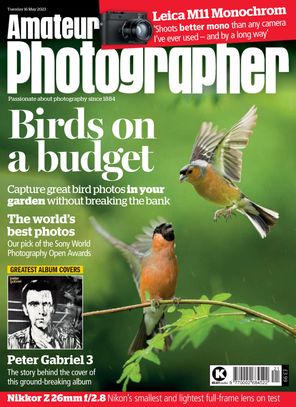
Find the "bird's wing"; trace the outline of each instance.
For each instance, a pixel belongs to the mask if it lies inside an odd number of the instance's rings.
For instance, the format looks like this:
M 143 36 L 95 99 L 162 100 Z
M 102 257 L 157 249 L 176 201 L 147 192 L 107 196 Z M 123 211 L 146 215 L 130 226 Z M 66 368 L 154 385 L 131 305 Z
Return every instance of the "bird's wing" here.
M 190 163 L 191 163 L 197 160 L 204 160 L 210 162 L 216 147 L 224 136 L 224 132 L 219 131 L 216 126 L 215 128 L 211 122 L 203 122 L 199 133 L 196 138 L 195 142 L 193 146 L 192 154 L 190 159 Z
M 250 110 L 241 118 L 239 122 L 234 125 L 229 131 L 225 133 L 216 146 L 210 161 L 215 169 L 223 175 L 233 181 L 240 181 L 241 177 L 242 159 L 242 151 L 248 144 L 251 133 L 256 124 L 257 114 L 257 110 L 255 106 L 252 106 Z
M 132 246 L 142 257 L 146 255 L 150 250 L 154 231 L 156 227 L 163 223 L 167 223 L 165 219 L 160 217 L 156 218 L 158 219 L 152 220 L 150 221 L 150 225 L 143 227 L 143 231 L 144 233 L 137 236 L 136 235 L 136 240 L 132 245 Z
M 90 217 L 90 222 L 94 228 L 96 232 L 109 242 L 121 252 L 128 262 L 132 271 L 133 279 L 135 283 L 138 290 L 139 290 L 139 285 L 141 269 L 141 259 L 143 256 L 142 252 L 132 245 L 128 245 L 114 237 L 108 232 L 98 223 L 94 217 Z M 150 247 L 151 245 L 151 239 L 150 241 Z

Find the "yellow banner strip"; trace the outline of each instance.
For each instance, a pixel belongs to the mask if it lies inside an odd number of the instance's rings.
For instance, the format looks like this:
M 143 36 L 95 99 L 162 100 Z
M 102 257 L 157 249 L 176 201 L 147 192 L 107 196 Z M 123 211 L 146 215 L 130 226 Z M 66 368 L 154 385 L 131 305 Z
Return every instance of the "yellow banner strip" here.
M 10 274 L 84 274 L 84 267 L 80 265 L 7 265 L 7 273 Z

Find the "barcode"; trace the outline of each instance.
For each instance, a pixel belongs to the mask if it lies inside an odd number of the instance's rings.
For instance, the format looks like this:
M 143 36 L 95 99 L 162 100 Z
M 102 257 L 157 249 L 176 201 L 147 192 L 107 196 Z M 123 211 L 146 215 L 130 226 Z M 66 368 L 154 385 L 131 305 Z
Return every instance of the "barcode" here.
M 258 367 L 250 366 L 235 366 L 233 369 L 233 381 L 264 381 L 268 382 L 270 381 L 273 383 L 280 382 L 280 371 L 275 369 L 271 370 L 269 366 L 256 366 Z
M 226 385 L 231 386 L 289 386 L 289 365 L 210 365 L 210 386 L 217 386 Z
M 276 382 L 280 382 L 281 380 L 280 371 L 278 370 L 272 370 L 271 373 L 271 381 L 275 383 Z

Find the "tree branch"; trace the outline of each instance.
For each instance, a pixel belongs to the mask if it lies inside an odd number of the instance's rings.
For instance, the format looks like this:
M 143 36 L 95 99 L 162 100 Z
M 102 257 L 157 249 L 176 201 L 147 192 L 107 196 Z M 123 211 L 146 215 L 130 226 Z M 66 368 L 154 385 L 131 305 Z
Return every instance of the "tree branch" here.
M 173 300 L 159 300 L 159 305 L 178 305 L 180 304 L 199 305 L 203 304 L 215 306 L 219 306 L 231 308 L 240 311 L 245 315 L 250 315 L 272 324 L 282 329 L 292 335 L 296 337 L 296 328 L 286 324 L 279 320 L 257 311 L 247 307 L 231 303 L 221 301 L 207 300 L 187 299 Z M 87 312 L 83 313 L 83 317 L 98 315 L 103 315 L 120 312 L 129 311 L 142 308 L 150 307 L 152 303 L 150 302 L 145 302 L 145 303 L 129 305 L 116 308 L 107 309 Z

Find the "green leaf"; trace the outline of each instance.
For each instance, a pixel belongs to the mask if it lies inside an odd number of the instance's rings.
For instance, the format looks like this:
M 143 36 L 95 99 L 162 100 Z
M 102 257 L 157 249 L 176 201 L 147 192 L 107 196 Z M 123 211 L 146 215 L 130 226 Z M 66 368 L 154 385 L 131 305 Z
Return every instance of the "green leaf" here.
M 212 325 L 204 326 L 203 327 L 201 323 L 200 325 L 200 330 L 198 334 L 190 337 L 191 341 L 192 344 L 194 348 L 198 348 L 207 338 L 210 333 L 211 329 L 212 329 Z
M 212 306 L 213 305 L 207 304 L 202 304 L 194 308 L 195 312 L 199 315 L 208 315 L 210 310 Z M 205 295 L 204 295 L 202 296 L 201 296 L 200 300 L 204 300 L 206 301 L 210 299 Z
M 177 331 L 177 334 L 173 336 L 173 342 L 170 349 L 173 350 L 178 349 L 176 348 L 181 347 L 182 350 L 184 348 L 186 339 L 188 336 L 188 331 L 190 331 L 191 327 L 192 326 L 184 326 L 186 327 L 182 327 L 182 329 Z
M 285 323 L 288 324 L 293 327 L 293 326 L 296 327 L 296 317 L 293 316 L 289 314 L 282 315 L 276 311 L 270 309 L 264 306 L 255 306 L 251 308 L 255 310 L 255 311 L 260 312 L 269 316 L 276 319 L 280 320 L 280 321 Z
M 139 364 L 135 364 L 133 369 L 130 374 L 130 379 L 134 382 L 139 383 L 141 380 L 141 375 L 140 368 Z
M 169 313 L 174 313 L 176 311 L 176 307 L 177 306 L 173 305 L 169 307 L 166 312 Z
M 138 363 L 130 363 L 124 368 L 122 373 L 120 377 L 117 381 L 117 383 L 118 383 L 122 382 L 125 378 L 130 377 L 131 374 L 137 364 Z
M 228 316 L 222 317 L 218 317 L 217 315 L 216 324 L 216 325 L 221 327 L 222 328 L 231 332 L 233 332 L 235 329 L 235 324 L 238 323 L 239 318 L 241 319 L 244 317 L 232 317 L 234 316 L 226 317 Z
M 144 352 L 143 357 L 145 359 L 149 361 L 158 365 L 160 365 L 160 362 L 161 364 L 159 357 L 152 351 L 148 351 L 150 352 Z
M 146 290 L 144 294 L 146 301 L 150 301 L 151 297 L 149 292 L 147 291 Z
M 123 366 L 124 367 L 128 365 L 141 357 L 144 351 L 145 350 L 139 350 L 137 351 L 127 360 Z
M 231 314 L 235 313 L 244 315 L 246 314 L 242 311 L 236 310 L 235 309 L 224 306 L 221 306 L 213 311 L 212 314 L 218 314 L 222 313 L 227 314 Z
M 178 312 L 182 314 L 182 316 L 174 323 L 170 325 L 173 326 L 178 327 L 186 325 L 191 322 L 194 321 L 195 315 L 196 317 L 196 312 L 192 309 L 180 309 L 179 307 Z
M 234 308 L 230 308 L 225 305 L 220 307 L 215 307 L 213 312 L 211 304 L 202 304 L 191 308 L 177 308 L 177 318 L 175 321 L 165 327 L 165 331 L 156 335 L 148 341 L 148 348 L 138 351 L 128 359 L 124 365 L 122 374 L 117 383 L 123 383 L 123 390 L 125 391 L 130 380 L 137 383 L 141 382 L 141 363 L 145 360 L 149 361 L 159 366 L 161 363 L 161 359 L 154 351 L 153 349 L 162 350 L 165 343 L 165 339 L 168 335 L 173 334 L 173 342 L 170 350 L 181 349 L 190 344 L 193 348 L 198 349 L 207 339 L 211 335 L 213 328 L 217 328 L 216 332 L 219 336 L 219 330 L 224 329 L 230 333 L 236 331 L 247 337 L 254 333 L 258 334 L 269 340 L 273 339 L 275 329 L 283 334 L 287 335 L 287 331 L 279 326 L 271 323 L 264 320 L 264 316 L 274 319 L 293 328 L 296 327 L 296 318 L 291 315 L 282 315 L 275 311 L 263 306 L 258 306 L 250 307 L 244 304 L 236 304 L 247 308 L 245 312 Z M 226 293 L 221 293 L 214 296 L 212 300 L 223 302 L 230 298 L 230 294 Z M 263 314 L 262 318 L 252 315 L 252 310 Z M 173 313 L 176 309 L 173 305 L 168 310 Z M 201 300 L 207 301 L 208 297 L 202 295 Z
M 126 366 L 123 371 L 121 376 L 117 381 L 117 383 L 121 383 L 123 380 L 123 391 L 127 391 L 127 386 L 130 380 L 134 382 L 139 383 L 141 380 L 141 375 L 139 362 L 135 362 Z
M 193 309 L 190 309 L 180 308 L 179 307 L 178 312 L 182 314 L 182 316 L 189 317 L 194 317 L 195 313 Z
M 164 334 L 157 333 L 159 334 L 156 335 L 151 339 L 147 341 L 150 347 L 157 348 L 155 349 L 162 350 L 164 347 L 165 343 Z
M 274 335 L 274 327 L 270 324 L 263 322 L 265 321 L 258 320 L 256 324 L 254 324 L 254 330 L 259 334 L 270 340 L 272 340 Z
M 283 315 L 280 319 L 282 319 L 280 320 L 291 326 L 296 328 L 296 318 L 293 316 L 289 314 L 287 314 Z
M 214 295 L 215 296 L 211 299 L 214 301 L 219 301 L 223 302 L 228 300 L 231 296 L 231 294 L 229 293 L 221 293 Z

